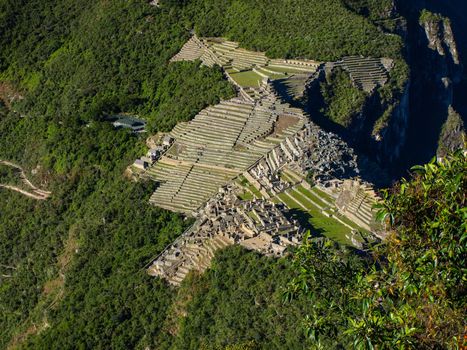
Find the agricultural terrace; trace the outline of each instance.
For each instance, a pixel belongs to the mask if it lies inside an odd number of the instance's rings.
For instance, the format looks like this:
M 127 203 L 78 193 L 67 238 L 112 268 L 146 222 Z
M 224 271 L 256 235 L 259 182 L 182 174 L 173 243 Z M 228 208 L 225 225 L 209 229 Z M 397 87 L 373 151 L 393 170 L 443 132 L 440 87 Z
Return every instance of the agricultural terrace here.
M 280 101 L 273 94 L 267 94 L 253 103 L 240 98 L 235 98 L 207 108 L 199 113 L 193 120 L 187 123 L 179 123 L 170 134 L 175 141 L 162 158 L 146 171 L 146 175 L 160 183 L 160 187 L 156 190 L 150 200 L 154 205 L 189 215 L 216 193 L 218 189 L 250 167 L 279 143 L 302 128 L 304 124 L 304 116 Z M 283 116 L 288 116 L 291 122 L 286 128 L 276 129 L 276 121 Z

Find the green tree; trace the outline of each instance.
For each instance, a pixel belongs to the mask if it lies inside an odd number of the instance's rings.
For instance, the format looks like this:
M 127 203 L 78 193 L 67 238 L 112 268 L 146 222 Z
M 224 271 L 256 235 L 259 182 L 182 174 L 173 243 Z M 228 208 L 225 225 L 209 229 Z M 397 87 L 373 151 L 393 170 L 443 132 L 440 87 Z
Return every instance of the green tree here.
M 380 207 L 379 218 L 387 223 L 389 235 L 384 242 L 372 248 L 365 257 L 358 258 L 356 263 L 348 265 L 349 254 L 342 254 L 341 250 L 333 248 L 329 242 L 323 244 L 309 240 L 299 250 L 294 259 L 300 276 L 292 282 L 286 295 L 289 299 L 296 295 L 306 294 L 315 311 L 305 318 L 306 331 L 315 342 L 315 348 L 329 348 L 336 345 L 330 340 L 335 339 L 347 348 L 364 349 L 455 349 L 462 345 L 467 306 L 466 289 L 467 267 L 467 209 L 466 205 L 467 181 L 467 162 L 465 154 L 460 151 L 446 157 L 441 161 L 434 160 L 427 165 L 414 167 L 412 180 L 403 180 L 392 189 L 384 191 L 384 200 Z

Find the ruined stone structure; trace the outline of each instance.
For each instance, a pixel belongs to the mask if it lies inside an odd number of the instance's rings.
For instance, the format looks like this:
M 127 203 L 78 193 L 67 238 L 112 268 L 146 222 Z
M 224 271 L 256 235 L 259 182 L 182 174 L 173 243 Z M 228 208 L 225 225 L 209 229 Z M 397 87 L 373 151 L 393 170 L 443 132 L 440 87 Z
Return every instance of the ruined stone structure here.
M 338 191 L 339 194 L 336 203 L 337 208 L 344 214 L 362 227 L 377 234 L 383 239 L 384 234 L 381 228 L 375 221 L 375 211 L 372 206 L 380 199 L 369 184 L 362 183 L 361 181 L 350 180 L 344 180 Z
M 178 61 L 199 59 L 206 65 L 211 67 L 216 64 L 222 67 L 226 70 L 230 70 L 238 72 L 252 69 L 254 67 L 263 67 L 260 71 L 270 73 L 264 75 L 269 77 L 270 74 L 277 74 L 285 69 L 295 72 L 314 72 L 320 66 L 319 62 L 307 60 L 292 60 L 268 59 L 264 53 L 250 51 L 240 48 L 238 43 L 225 40 L 221 38 L 203 38 L 199 39 L 195 34 L 182 48 L 180 52 L 171 61 Z
M 239 48 L 237 43 L 215 38 L 199 39 L 194 35 L 171 61 L 200 59 L 203 64 L 210 66 L 217 64 L 223 67 L 227 78 L 239 87 L 239 96 L 204 109 L 191 121 L 178 124 L 168 135 L 171 141 L 165 147 L 157 146 L 157 159 L 142 175 L 158 182 L 159 186 L 149 200 L 154 205 L 194 217 L 196 223 L 151 262 L 148 270 L 149 274 L 167 279 L 173 285 L 179 285 L 189 271 L 203 271 L 208 268 L 216 250 L 232 244 L 239 244 L 271 256 L 281 256 L 289 245 L 300 244 L 303 231 L 294 217 L 287 214 L 291 203 L 297 203 L 306 213 L 312 207 L 341 225 L 352 235 L 359 226 L 371 231 L 374 215 L 369 204 L 371 198 L 369 188 L 354 190 L 354 182 L 345 182 L 359 174 L 356 155 L 337 135 L 322 130 L 305 116 L 303 111 L 292 107 L 279 98 L 273 80 L 280 79 L 297 96 L 303 93 L 306 79 L 322 68 L 318 62 L 291 60 L 270 60 L 262 53 L 250 52 Z M 359 64 L 347 57 L 342 62 L 363 89 L 374 86 L 382 81 L 382 75 L 369 81 L 360 72 Z M 238 83 L 233 75 L 246 71 L 259 77 L 257 87 L 249 87 Z M 311 172 L 313 181 L 322 189 L 316 191 L 303 179 Z M 357 225 L 342 216 L 349 216 Z M 371 66 L 374 62 L 369 61 L 363 65 Z M 292 78 L 302 83 L 287 81 Z M 250 194 L 247 199 L 244 195 L 246 190 Z
M 183 61 L 194 61 L 192 60 L 200 59 L 203 54 L 205 50 L 205 46 L 196 36 L 192 36 L 188 42 L 182 47 L 181 51 L 174 56 L 170 61 L 172 62 Z
M 379 86 L 383 86 L 388 81 L 388 72 L 392 69 L 393 63 L 391 59 L 354 56 L 347 56 L 336 62 L 330 62 L 324 65 L 320 62 L 307 60 L 292 60 L 270 59 L 266 57 L 264 53 L 248 51 L 240 48 L 238 43 L 225 40 L 221 38 L 198 38 L 195 34 L 182 48 L 172 61 L 179 61 L 200 59 L 204 65 L 211 67 L 216 64 L 224 68 L 227 75 L 238 72 L 251 70 L 263 78 L 279 80 L 290 95 L 298 98 L 302 96 L 307 81 L 319 70 L 324 69 L 331 70 L 336 67 L 341 67 L 347 71 L 356 87 L 370 93 Z
M 148 270 L 149 274 L 167 279 L 172 285 L 179 285 L 189 271 L 197 271 L 201 272 L 208 268 L 216 250 L 232 244 L 240 244 L 248 249 L 253 249 L 268 255 L 280 256 L 289 245 L 297 245 L 301 240 L 301 232 L 296 223 L 288 222 L 283 213 L 284 209 L 279 210 L 275 204 L 262 200 L 243 201 L 238 199 L 235 186 L 231 185 L 221 188 L 217 195 L 210 199 L 196 214 L 197 220 L 195 224 L 180 237 L 159 256 L 153 261 Z
M 282 103 L 266 86 L 263 90 L 264 96 L 253 103 L 238 97 L 203 110 L 191 122 L 178 124 L 171 133 L 175 141 L 169 150 L 147 171 L 147 175 L 161 183 L 151 198 L 151 203 L 170 210 L 182 212 L 189 215 L 216 193 L 217 189 L 247 169 L 287 137 L 294 134 L 304 126 L 305 118 L 301 111 Z
M 359 175 L 359 169 L 357 163 L 357 158 L 352 149 L 336 135 L 332 133 L 324 131 L 311 121 L 305 123 L 303 128 L 294 134 L 289 136 L 281 143 L 264 157 L 254 170 L 259 174 L 269 174 L 274 173 L 281 168 L 286 165 L 293 168 L 298 173 L 303 175 L 312 172 L 314 181 L 324 187 L 326 187 L 332 182 L 337 179 L 351 178 Z

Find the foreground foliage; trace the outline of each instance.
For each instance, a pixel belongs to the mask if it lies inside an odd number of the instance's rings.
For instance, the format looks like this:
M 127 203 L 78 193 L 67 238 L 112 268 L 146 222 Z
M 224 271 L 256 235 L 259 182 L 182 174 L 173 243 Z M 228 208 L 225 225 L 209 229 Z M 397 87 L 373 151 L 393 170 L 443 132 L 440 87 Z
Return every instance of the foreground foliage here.
M 387 243 L 374 248 L 371 260 L 364 259 L 348 268 L 348 255 L 342 257 L 339 251 L 330 251 L 330 242 L 323 244 L 310 241 L 301 248 L 295 259 L 295 263 L 301 274 L 292 284 L 287 295 L 290 298 L 297 294 L 307 294 L 316 311 L 307 316 L 307 329 L 317 348 L 329 348 L 329 339 L 339 339 L 342 344 L 347 343 L 358 349 L 429 349 L 440 348 L 453 349 L 462 344 L 467 304 L 465 284 L 467 279 L 466 263 L 467 215 L 466 203 L 467 183 L 467 161 L 465 155 L 461 152 L 444 158 L 441 162 L 434 161 L 424 166 L 415 167 L 412 181 L 404 180 L 391 191 L 386 191 L 379 215 L 385 219 L 391 230 Z M 340 276 L 335 283 L 332 279 L 333 275 Z M 332 288 L 322 291 L 323 284 Z
M 289 259 L 281 259 L 267 258 L 255 252 L 249 252 L 238 246 L 233 246 L 219 252 L 214 260 L 211 268 L 202 275 L 192 275 L 184 281 L 173 304 L 171 312 L 172 317 L 165 325 L 168 334 L 172 334 L 159 344 L 159 349 L 203 349 L 207 350 L 228 349 L 297 349 L 305 347 L 310 344 L 299 326 L 305 311 L 310 309 L 305 298 L 301 298 L 290 304 L 283 304 L 282 292 L 288 281 L 295 273 Z

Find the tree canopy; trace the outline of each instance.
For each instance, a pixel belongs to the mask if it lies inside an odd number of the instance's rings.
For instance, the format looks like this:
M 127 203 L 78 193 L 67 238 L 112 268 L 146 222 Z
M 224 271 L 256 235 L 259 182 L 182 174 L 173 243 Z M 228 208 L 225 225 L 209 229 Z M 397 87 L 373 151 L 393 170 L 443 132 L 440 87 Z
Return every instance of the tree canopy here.
M 465 284 L 467 277 L 466 265 L 467 213 L 466 206 L 467 180 L 467 158 L 462 152 L 448 156 L 441 161 L 434 160 L 427 165 L 414 167 L 413 179 L 402 181 L 392 189 L 384 192 L 384 200 L 380 207 L 380 219 L 385 220 L 390 230 L 387 242 L 369 250 L 367 255 L 354 261 L 334 248 L 330 242 L 306 242 L 295 257 L 295 265 L 300 274 L 291 284 L 286 296 L 290 299 L 296 294 L 308 296 L 315 310 L 306 318 L 306 330 L 315 341 L 318 348 L 329 348 L 334 343 L 359 349 L 435 349 L 453 349 L 465 343 L 463 336 L 467 303 Z

